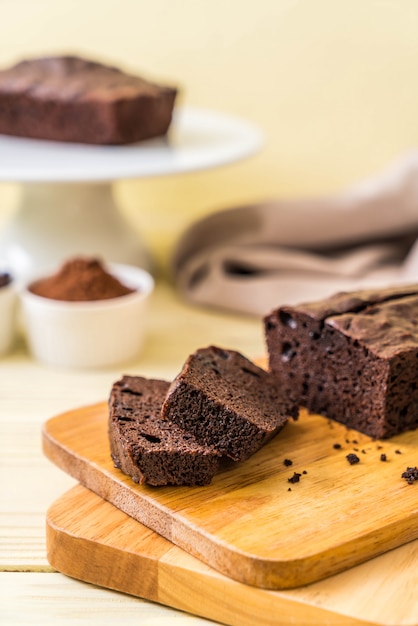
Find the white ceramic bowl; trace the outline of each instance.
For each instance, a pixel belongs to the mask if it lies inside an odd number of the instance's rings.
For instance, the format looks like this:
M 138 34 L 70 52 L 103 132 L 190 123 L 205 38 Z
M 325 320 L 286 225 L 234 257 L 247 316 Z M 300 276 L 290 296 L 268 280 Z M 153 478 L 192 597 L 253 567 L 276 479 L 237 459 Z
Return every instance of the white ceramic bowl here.
M 10 351 L 15 340 L 16 334 L 16 328 L 17 324 L 16 319 L 16 310 L 17 296 L 15 282 L 13 281 L 7 285 L 0 288 L 0 355 L 4 355 Z
M 136 289 L 134 293 L 110 299 L 84 302 L 68 302 L 42 297 L 31 293 L 28 288 L 33 279 L 21 290 L 22 310 L 29 348 L 33 356 L 45 364 L 70 368 L 100 368 L 114 366 L 131 360 L 138 356 L 142 346 L 146 327 L 146 311 L 149 298 L 154 288 L 154 280 L 148 272 L 133 266 L 105 263 L 105 268 L 127 286 Z

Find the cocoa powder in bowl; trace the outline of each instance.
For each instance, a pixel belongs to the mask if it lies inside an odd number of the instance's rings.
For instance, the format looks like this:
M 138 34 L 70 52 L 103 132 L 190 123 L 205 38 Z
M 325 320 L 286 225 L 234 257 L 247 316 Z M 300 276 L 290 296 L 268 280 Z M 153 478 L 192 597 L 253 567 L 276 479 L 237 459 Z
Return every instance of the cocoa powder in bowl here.
M 114 276 L 107 271 L 99 259 L 78 257 L 69 260 L 64 263 L 57 273 L 47 277 L 36 280 L 29 287 L 29 291 L 36 295 L 56 300 L 69 301 L 91 301 L 115 298 L 133 293 L 135 290 L 123 284 Z

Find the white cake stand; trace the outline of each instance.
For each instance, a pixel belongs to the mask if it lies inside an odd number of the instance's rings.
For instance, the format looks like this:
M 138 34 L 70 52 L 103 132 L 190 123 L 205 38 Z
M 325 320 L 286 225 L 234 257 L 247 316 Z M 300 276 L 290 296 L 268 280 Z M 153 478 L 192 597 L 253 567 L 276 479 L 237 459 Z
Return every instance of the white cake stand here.
M 183 108 L 176 112 L 168 137 L 129 146 L 94 146 L 22 139 L 0 135 L 0 182 L 17 182 L 23 185 L 20 204 L 16 213 L 0 234 L 0 261 L 19 277 L 56 265 L 61 260 L 80 254 L 98 255 L 108 261 L 138 265 L 150 269 L 150 258 L 138 233 L 132 231 L 115 204 L 112 191 L 112 182 L 122 179 L 153 177 L 197 171 L 221 166 L 244 158 L 256 152 L 263 145 L 260 130 L 245 121 L 209 110 Z

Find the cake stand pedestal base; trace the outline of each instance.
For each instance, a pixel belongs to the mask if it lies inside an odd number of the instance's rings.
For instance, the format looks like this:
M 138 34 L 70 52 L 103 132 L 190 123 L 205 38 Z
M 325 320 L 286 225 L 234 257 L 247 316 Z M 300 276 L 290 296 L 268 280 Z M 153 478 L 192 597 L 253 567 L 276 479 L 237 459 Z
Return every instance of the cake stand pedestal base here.
M 106 182 L 82 183 L 77 182 L 69 183 L 59 182 L 55 183 L 23 183 L 20 203 L 15 215 L 1 233 L 0 240 L 0 261 L 19 278 L 25 278 L 34 272 L 39 273 L 56 268 L 62 261 L 74 256 L 99 256 L 103 261 L 136 265 L 151 270 L 151 259 L 140 236 L 126 221 L 115 203 L 111 183 Z

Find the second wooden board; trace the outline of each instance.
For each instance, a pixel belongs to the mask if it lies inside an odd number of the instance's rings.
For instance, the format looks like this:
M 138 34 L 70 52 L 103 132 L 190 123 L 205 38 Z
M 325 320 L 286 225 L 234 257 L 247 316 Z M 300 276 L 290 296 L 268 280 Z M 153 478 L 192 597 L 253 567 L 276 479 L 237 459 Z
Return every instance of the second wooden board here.
M 137 596 L 232 626 L 277 626 L 418 626 L 418 541 L 414 541 L 331 578 L 297 589 L 277 591 L 260 589 L 239 583 L 223 576 L 131 518 L 81 485 L 77 485 L 51 505 L 47 515 L 47 540 L 48 558 L 52 566 L 63 573 L 84 581 Z
M 320 416 L 302 412 L 298 421 L 289 423 L 277 437 L 246 462 L 230 467 L 216 476 L 211 485 L 204 487 L 154 487 L 135 485 L 131 479 L 114 468 L 110 454 L 107 429 L 107 403 L 101 403 L 88 407 L 82 407 L 50 419 L 45 425 L 43 433 L 44 452 L 53 462 L 93 491 L 129 515 L 229 577 L 247 584 L 273 589 L 296 587 L 325 578 L 418 537 L 418 483 L 410 485 L 400 476 L 406 467 L 417 464 L 418 431 L 406 433 L 384 442 L 378 442 Z M 361 461 L 351 466 L 346 456 L 354 452 Z M 296 471 L 298 482 L 289 482 Z M 387 461 L 380 460 L 383 453 Z

